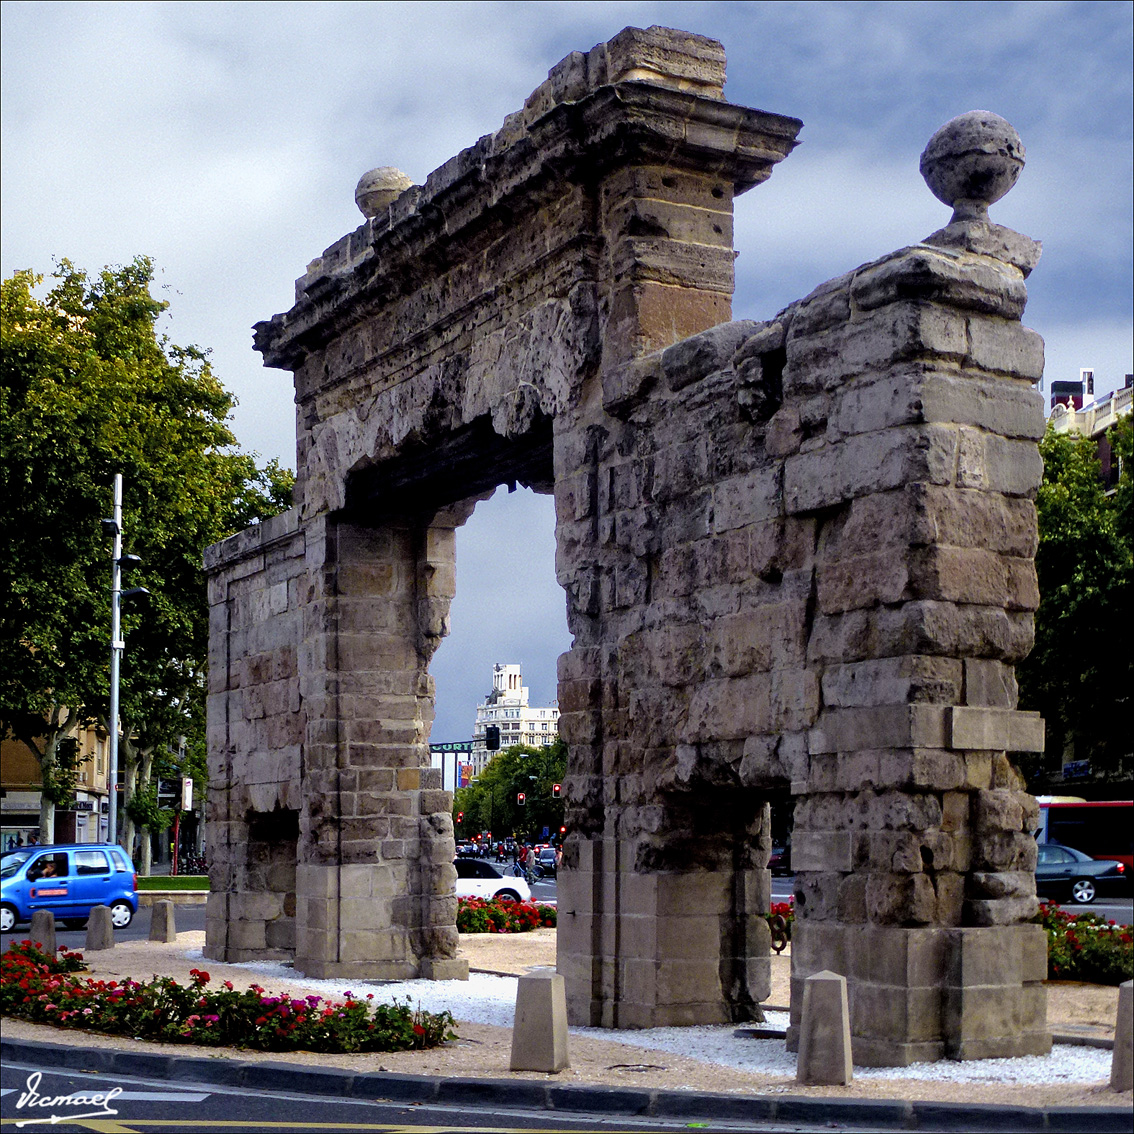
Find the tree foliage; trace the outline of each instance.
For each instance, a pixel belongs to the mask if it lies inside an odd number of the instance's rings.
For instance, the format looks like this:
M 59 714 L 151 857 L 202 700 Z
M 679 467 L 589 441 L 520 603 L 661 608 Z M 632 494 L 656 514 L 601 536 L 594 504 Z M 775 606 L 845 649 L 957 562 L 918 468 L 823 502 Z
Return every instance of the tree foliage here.
M 111 548 L 99 520 L 111 514 L 114 473 L 124 477 L 124 550 L 143 560 L 122 585 L 148 587 L 150 599 L 122 610 L 127 647 L 122 666 L 120 715 L 127 782 L 144 791 L 152 757 L 204 732 L 203 672 L 207 656 L 207 602 L 200 558 L 206 545 L 288 506 L 293 476 L 274 462 L 260 468 L 254 456 L 237 451 L 227 420 L 235 401 L 217 379 L 204 350 L 174 345 L 156 329 L 167 304 L 152 297 L 153 263 L 140 257 L 127 266 L 105 269 L 93 278 L 63 259 L 45 296 L 36 295 L 43 277 L 23 271 L 2 282 L 0 354 L 0 572 L 0 727 L 24 742 L 40 762 L 45 782 L 55 782 L 59 742 L 81 719 L 108 721 Z
M 1031 654 L 1018 668 L 1021 707 L 1042 711 L 1047 724 L 1047 763 L 1058 767 L 1065 753 L 1077 760 L 1090 760 L 1094 774 L 1128 774 L 1132 749 L 1131 702 L 1134 674 L 1131 652 L 1117 636 L 1134 623 L 1134 533 L 1132 529 L 1132 430 L 1130 417 L 1124 417 L 1108 435 L 1122 468 L 1117 487 L 1108 491 L 1101 478 L 1097 446 L 1090 438 L 1057 433 L 1049 428 L 1041 443 L 1045 474 L 1036 500 L 1040 535 L 1036 563 L 1041 599 L 1036 618 L 1036 644 Z M 1034 786 L 1044 787 L 1042 779 L 1034 779 Z
M 494 841 L 513 835 L 526 842 L 537 840 L 546 825 L 554 836 L 562 825 L 564 810 L 563 800 L 553 798 L 552 785 L 562 782 L 566 764 L 566 745 L 560 737 L 552 744 L 545 747 L 514 745 L 497 753 L 469 786 L 457 790 L 454 801 L 454 818 L 458 839 L 491 832 Z M 526 799 L 523 807 L 517 804 L 518 793 L 524 793 Z M 457 822 L 458 813 L 463 813 L 464 821 Z

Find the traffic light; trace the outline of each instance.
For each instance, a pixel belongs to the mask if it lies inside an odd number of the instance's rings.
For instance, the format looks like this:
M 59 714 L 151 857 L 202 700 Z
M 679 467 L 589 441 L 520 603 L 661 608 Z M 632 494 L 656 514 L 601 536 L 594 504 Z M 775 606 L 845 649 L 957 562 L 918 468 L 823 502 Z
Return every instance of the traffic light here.
M 559 832 L 560 836 L 561 836 L 565 835 L 566 831 L 566 827 L 562 825 L 559 829 Z
M 524 806 L 526 803 L 526 794 L 523 792 L 519 792 L 517 795 L 517 806 Z
M 561 784 L 557 783 L 552 785 L 552 797 L 556 799 L 560 798 L 561 794 Z
M 463 822 L 463 812 L 458 812 L 457 817 L 458 823 Z
M 485 746 L 487 751 L 498 751 L 500 747 L 500 730 L 498 726 L 492 725 L 487 725 L 485 731 Z

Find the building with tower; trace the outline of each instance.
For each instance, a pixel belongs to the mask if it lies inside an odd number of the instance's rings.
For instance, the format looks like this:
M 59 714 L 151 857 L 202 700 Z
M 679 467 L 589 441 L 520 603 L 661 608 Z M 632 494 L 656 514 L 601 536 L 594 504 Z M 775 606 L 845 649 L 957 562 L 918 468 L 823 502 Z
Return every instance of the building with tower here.
M 473 776 L 480 773 L 494 752 L 520 743 L 537 747 L 551 745 L 558 736 L 559 709 L 555 702 L 548 706 L 529 706 L 529 688 L 523 684 L 522 668 L 519 664 L 494 663 L 492 688 L 484 701 L 477 705 L 471 761 Z M 491 730 L 497 730 L 495 747 L 488 746 L 495 741 Z

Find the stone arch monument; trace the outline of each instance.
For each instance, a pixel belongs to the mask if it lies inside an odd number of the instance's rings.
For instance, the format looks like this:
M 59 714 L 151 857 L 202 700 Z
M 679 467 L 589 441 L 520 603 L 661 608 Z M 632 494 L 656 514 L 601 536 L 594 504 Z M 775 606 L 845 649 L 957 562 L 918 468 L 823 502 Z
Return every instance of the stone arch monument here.
M 827 968 L 847 975 L 856 1062 L 884 1064 L 1045 1051 L 1045 937 L 1033 914 L 1034 812 L 1009 755 L 1042 747 L 1042 721 L 1017 709 L 1013 667 L 1031 648 L 1041 403 L 1042 340 L 1019 323 L 1039 245 L 988 221 L 987 206 L 1010 187 L 1024 159 L 1016 133 L 997 116 L 977 111 L 942 128 L 923 156 L 923 172 L 955 217 L 929 238 L 829 282 L 766 322 L 732 321 L 732 197 L 761 183 L 793 149 L 800 121 L 726 103 L 722 46 L 699 36 L 650 27 L 567 57 L 504 125 L 415 185 L 388 168 L 366 175 L 357 194 L 367 220 L 308 265 L 291 310 L 255 328 L 265 364 L 294 372 L 299 480 L 293 509 L 208 550 L 211 620 L 208 957 L 231 960 L 285 955 L 314 977 L 458 977 L 451 800 L 429 762 L 433 653 L 449 626 L 455 530 L 498 484 L 517 481 L 556 498 L 557 565 L 574 645 L 559 661 L 560 728 L 569 746 L 567 842 L 560 882 L 559 958 L 573 1022 L 624 1028 L 750 1019 L 768 994 L 768 792 L 789 787 L 795 801 L 793 981 Z

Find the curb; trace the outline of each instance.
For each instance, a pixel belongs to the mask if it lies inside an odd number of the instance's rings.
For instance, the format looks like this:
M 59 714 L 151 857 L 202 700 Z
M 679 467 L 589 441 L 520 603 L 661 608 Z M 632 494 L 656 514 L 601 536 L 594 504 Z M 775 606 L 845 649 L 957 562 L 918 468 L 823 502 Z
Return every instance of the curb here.
M 1078 1134 L 1128 1134 L 1131 1125 L 1128 1106 L 1031 1108 L 1003 1105 L 855 1099 L 817 1099 L 793 1096 L 745 1096 L 590 1085 L 571 1086 L 532 1080 L 465 1079 L 311 1067 L 280 1062 L 249 1063 L 227 1058 L 184 1056 L 0 1039 L 0 1060 L 7 1064 L 18 1063 L 136 1077 L 141 1075 L 173 1082 L 286 1091 L 292 1093 L 476 1107 L 502 1107 L 672 1119 L 708 1119 L 755 1123 L 845 1124 L 880 1131 L 898 1130 Z
M 138 899 L 139 908 L 150 907 L 159 900 L 167 900 L 172 901 L 174 905 L 205 905 L 209 895 L 209 891 L 177 890 L 139 890 L 135 892 Z
M 1115 1039 L 1098 1036 L 1082 1035 L 1068 1035 L 1052 1033 L 1052 1044 L 1093 1048 L 1114 1051 Z

